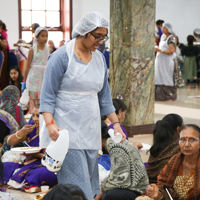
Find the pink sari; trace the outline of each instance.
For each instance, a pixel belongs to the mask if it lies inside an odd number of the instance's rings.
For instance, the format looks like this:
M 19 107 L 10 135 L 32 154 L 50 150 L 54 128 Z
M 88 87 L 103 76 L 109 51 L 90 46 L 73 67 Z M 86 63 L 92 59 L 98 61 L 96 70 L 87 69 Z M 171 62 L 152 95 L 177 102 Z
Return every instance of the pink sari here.
M 3 29 L 2 28 L 1 34 L 5 39 L 7 42 L 7 46 L 6 50 L 10 50 L 9 44 L 8 41 L 8 37 L 7 32 Z

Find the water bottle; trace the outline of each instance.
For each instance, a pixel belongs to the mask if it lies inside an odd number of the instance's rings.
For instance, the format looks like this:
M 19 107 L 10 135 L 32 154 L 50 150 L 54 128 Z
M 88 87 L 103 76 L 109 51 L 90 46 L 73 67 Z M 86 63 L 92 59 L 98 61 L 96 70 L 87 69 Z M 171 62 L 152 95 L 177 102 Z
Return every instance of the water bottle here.
M 69 145 L 69 135 L 67 130 L 65 129 L 61 131 L 59 131 L 59 135 L 58 139 L 54 142 L 55 141 L 51 141 L 51 142 L 46 149 L 46 150 L 42 159 L 41 162 L 49 171 L 56 172 L 60 170 L 66 155 L 68 151 Z

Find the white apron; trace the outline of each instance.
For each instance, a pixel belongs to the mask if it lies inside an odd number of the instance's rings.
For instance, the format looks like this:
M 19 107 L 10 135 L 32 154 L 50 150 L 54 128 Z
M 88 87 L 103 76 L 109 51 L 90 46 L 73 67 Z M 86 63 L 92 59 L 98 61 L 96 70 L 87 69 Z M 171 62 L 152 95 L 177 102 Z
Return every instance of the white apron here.
M 75 61 L 74 52 L 74 46 L 76 39 L 74 39 L 68 43 L 67 42 L 66 48 L 69 60 L 68 67 L 63 77 L 57 94 L 55 111 L 53 117 L 57 124 L 59 128 L 63 129 L 67 129 L 69 132 L 69 149 L 101 149 L 101 127 L 100 110 L 97 93 L 102 89 L 104 81 L 105 74 L 104 63 L 100 53 L 98 51 L 92 52 L 92 58 L 90 62 L 86 65 L 81 64 Z M 40 135 L 40 147 L 46 148 L 51 141 L 47 131 L 46 126 L 44 131 Z
M 155 85 L 161 85 L 170 86 L 174 86 L 173 73 L 174 75 L 174 60 L 176 56 L 176 53 L 175 53 L 171 55 L 167 55 L 163 53 L 159 52 L 158 51 L 156 56 L 155 63 Z M 169 50 L 168 44 L 167 43 L 170 36 L 171 38 L 171 34 L 165 41 L 161 38 L 161 40 L 159 44 L 159 49 L 164 50 Z

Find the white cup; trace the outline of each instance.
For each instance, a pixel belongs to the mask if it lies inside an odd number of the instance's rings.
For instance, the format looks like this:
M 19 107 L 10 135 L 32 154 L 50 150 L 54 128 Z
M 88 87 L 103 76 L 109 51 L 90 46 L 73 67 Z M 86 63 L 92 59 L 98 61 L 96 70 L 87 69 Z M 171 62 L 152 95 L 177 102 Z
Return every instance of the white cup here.
M 109 128 L 108 133 L 114 142 L 117 143 L 121 142 L 122 138 L 123 138 L 121 134 L 118 132 L 115 137 L 114 133 L 114 129 L 110 129 Z
M 49 190 L 49 186 L 45 185 L 46 186 L 41 186 L 41 192 L 44 194 L 48 192 Z

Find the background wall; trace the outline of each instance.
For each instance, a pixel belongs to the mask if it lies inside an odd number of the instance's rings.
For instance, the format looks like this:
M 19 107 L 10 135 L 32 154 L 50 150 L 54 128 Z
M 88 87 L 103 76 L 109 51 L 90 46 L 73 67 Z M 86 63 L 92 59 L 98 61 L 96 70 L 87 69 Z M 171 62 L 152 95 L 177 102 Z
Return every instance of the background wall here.
M 7 25 L 8 33 L 7 31 L 9 43 L 11 49 L 14 49 L 13 44 L 17 42 L 19 38 L 19 28 L 18 11 L 18 0 L 0 0 L 0 20 L 1 20 Z
M 73 22 L 73 26 L 76 25 L 76 24 L 83 16 L 84 15 L 89 12 L 93 11 L 97 11 L 102 13 L 106 19 L 110 19 L 110 1 L 108 0 L 77 0 L 73 0 L 72 7 L 73 5 L 73 18 L 72 16 Z
M 200 28 L 200 10 L 199 12 L 200 4 L 200 0 L 156 0 L 156 20 L 158 19 L 162 19 L 166 22 L 170 22 L 171 23 L 176 34 L 179 38 L 180 42 L 186 43 L 186 39 L 189 34 L 193 34 L 193 30 L 196 28 Z
M 180 41 L 185 43 L 187 35 L 192 34 L 194 29 L 198 27 L 200 28 L 200 14 L 199 10 L 200 6 L 200 0 L 156 0 L 156 19 L 162 19 L 167 22 L 171 22 L 174 28 L 174 30 L 179 37 Z M 6 23 L 8 30 L 9 43 L 12 49 L 13 48 L 13 44 L 17 42 L 19 38 L 19 33 L 18 26 L 19 28 L 18 11 L 18 0 L 0 0 L 0 19 Z M 73 0 L 73 25 L 75 25 L 83 15 L 91 11 L 100 11 L 108 20 L 110 17 L 110 0 Z

